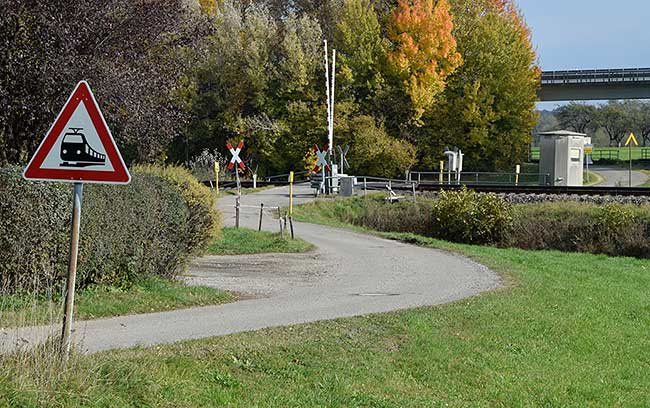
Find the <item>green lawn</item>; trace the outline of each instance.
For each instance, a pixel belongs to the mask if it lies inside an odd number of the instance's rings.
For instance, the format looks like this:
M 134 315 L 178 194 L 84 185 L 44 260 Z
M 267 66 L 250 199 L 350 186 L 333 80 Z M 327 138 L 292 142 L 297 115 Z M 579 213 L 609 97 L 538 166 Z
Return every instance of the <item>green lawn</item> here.
M 219 240 L 212 243 L 208 249 L 208 253 L 212 255 L 234 255 L 264 253 L 296 253 L 309 251 L 315 247 L 313 245 L 299 238 L 291 240 L 288 236 L 288 232 L 284 239 L 277 233 L 272 233 L 265 231 L 257 232 L 259 231 L 243 228 L 223 228 L 223 237 Z
M 0 391 L 9 406 L 114 406 L 199 407 L 212 406 L 259 407 L 315 407 L 546 406 L 607 406 L 646 407 L 650 402 L 650 354 L 650 302 L 647 292 L 650 282 L 650 261 L 579 254 L 537 252 L 457 245 L 420 238 L 418 243 L 463 252 L 502 274 L 506 288 L 444 306 L 273 329 L 152 348 L 110 352 L 86 357 L 76 356 L 71 368 L 45 383 L 36 383 L 34 369 L 11 360 L 3 362 L 0 372 Z M 413 241 L 416 237 L 399 236 Z
M 234 406 L 239 407 L 381 407 L 504 406 L 647 407 L 650 403 L 650 296 L 650 261 L 558 252 L 536 252 L 452 244 L 410 235 L 384 234 L 393 238 L 466 254 L 500 273 L 505 288 L 447 305 L 266 330 L 158 347 L 109 352 L 90 356 L 75 356 L 71 367 L 55 377 L 46 377 L 34 366 L 10 359 L 0 364 L 0 396 L 4 395 L 7 406 L 174 407 Z
M 234 300 L 231 294 L 207 287 L 189 287 L 179 282 L 174 282 L 157 278 L 151 278 L 135 284 L 130 288 L 126 289 L 99 287 L 93 287 L 77 292 L 75 302 L 75 319 L 81 320 L 123 315 L 153 312 L 223 303 Z M 62 300 L 58 299 L 54 301 L 29 297 L 0 297 L 0 327 L 12 327 L 57 322 L 61 320 L 63 305 Z

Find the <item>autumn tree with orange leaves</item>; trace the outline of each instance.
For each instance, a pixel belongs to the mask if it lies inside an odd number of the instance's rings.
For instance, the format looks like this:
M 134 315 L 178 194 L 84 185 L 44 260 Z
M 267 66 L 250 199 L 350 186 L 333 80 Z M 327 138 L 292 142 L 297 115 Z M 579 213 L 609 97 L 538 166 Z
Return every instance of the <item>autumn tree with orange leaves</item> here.
M 411 119 L 418 126 L 422 125 L 421 117 L 434 103 L 438 95 L 444 91 L 447 77 L 455 71 L 462 63 L 462 56 L 457 50 L 457 44 L 452 32 L 454 27 L 448 0 L 399 0 L 398 6 L 393 13 L 390 27 L 388 32 L 392 47 L 388 56 L 389 63 L 403 85 L 405 94 L 409 97 L 413 111 Z
M 421 163 L 427 168 L 434 166 L 445 146 L 458 146 L 464 150 L 467 168 L 478 169 L 508 169 L 526 159 L 528 147 L 537 118 L 535 107 L 540 71 L 537 65 L 535 50 L 531 42 L 529 29 L 512 0 L 450 0 L 455 23 L 453 32 L 458 44 L 458 50 L 464 57 L 463 65 L 447 78 L 446 90 L 439 97 L 439 102 L 423 119 L 428 125 L 416 138 Z

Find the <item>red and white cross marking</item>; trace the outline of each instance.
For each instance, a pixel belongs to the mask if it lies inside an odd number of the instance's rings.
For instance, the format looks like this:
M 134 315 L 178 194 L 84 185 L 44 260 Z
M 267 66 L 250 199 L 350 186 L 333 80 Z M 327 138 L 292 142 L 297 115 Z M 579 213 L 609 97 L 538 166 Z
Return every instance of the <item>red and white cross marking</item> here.
M 323 167 L 329 172 L 330 171 L 328 162 L 327 160 L 327 156 L 329 149 L 328 150 L 329 145 L 327 143 L 323 151 L 319 149 L 318 145 L 314 145 L 314 150 L 317 156 L 318 156 L 318 160 L 314 169 L 315 173 L 316 172 L 320 171 Z
M 240 141 L 236 149 L 234 149 L 232 145 L 228 142 L 226 146 L 232 155 L 233 156 L 228 165 L 228 169 L 232 170 L 235 164 L 239 164 L 238 165 L 241 169 L 245 169 L 245 165 L 239 156 L 240 153 L 243 148 L 244 144 L 244 140 Z

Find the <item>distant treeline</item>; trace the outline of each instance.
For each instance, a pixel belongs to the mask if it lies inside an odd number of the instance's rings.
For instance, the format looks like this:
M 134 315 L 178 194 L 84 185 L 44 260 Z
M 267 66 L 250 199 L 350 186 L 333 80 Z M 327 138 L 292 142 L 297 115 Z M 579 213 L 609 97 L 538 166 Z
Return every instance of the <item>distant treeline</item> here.
M 536 129 L 536 134 L 543 131 L 556 130 L 560 128 L 587 134 L 591 136 L 604 135 L 604 142 L 611 146 L 617 146 L 624 143 L 630 132 L 634 132 L 639 142 L 646 146 L 650 143 L 650 102 L 634 100 L 610 101 L 604 104 L 598 105 L 574 102 L 559 107 L 553 111 L 543 111 Z

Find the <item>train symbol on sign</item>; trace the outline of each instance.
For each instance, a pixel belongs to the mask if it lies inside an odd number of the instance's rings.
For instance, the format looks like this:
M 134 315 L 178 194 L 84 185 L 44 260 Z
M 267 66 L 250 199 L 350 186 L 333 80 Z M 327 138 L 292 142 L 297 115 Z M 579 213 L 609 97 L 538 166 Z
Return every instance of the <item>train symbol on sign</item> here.
M 84 134 L 80 132 L 84 128 L 70 128 L 71 132 L 65 133 L 61 144 L 60 157 L 62 161 L 61 166 L 66 167 L 77 167 L 100 166 L 106 164 L 106 155 L 95 151 L 88 143 Z

